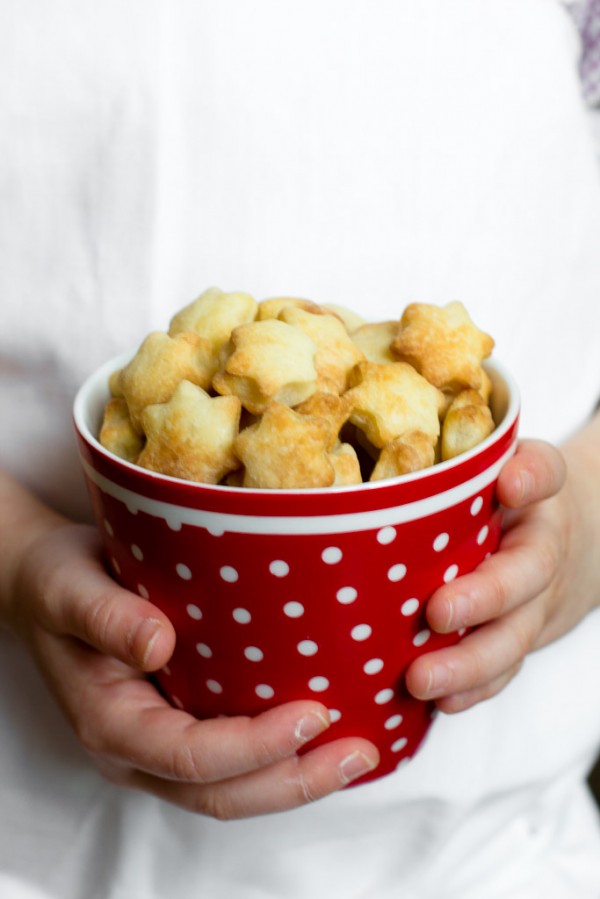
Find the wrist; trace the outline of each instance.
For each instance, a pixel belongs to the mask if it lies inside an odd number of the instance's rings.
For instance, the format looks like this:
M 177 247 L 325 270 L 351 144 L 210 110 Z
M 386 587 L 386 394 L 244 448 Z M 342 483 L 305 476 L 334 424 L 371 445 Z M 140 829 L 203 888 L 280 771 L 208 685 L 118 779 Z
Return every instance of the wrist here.
M 67 523 L 66 519 L 45 505 L 17 482 L 2 474 L 0 478 L 0 556 L 0 626 L 13 629 L 19 595 L 17 584 L 19 573 L 23 568 L 34 544 L 46 533 Z

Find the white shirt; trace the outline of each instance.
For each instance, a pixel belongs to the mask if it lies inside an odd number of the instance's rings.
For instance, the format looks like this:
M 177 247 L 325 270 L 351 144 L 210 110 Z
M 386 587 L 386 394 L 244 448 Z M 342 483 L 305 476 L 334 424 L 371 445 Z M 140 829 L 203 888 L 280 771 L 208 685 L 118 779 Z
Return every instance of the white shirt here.
M 2 463 L 61 509 L 89 515 L 71 433 L 70 406 L 78 382 L 107 357 L 130 348 L 208 285 L 247 290 L 259 299 L 284 292 L 348 306 L 373 319 L 396 317 L 408 302 L 463 300 L 477 324 L 496 338 L 495 356 L 512 370 L 522 389 L 522 433 L 559 441 L 586 418 L 600 393 L 600 185 L 576 79 L 577 39 L 566 12 L 549 0 L 432 0 L 306 0 L 302 2 L 128 2 L 5 3 L 6 23 L 0 34 L 0 126 L 4 136 L 0 214 L 0 407 Z M 20 647 L 5 635 L 0 646 L 0 896 L 10 899 L 247 899 L 325 897 L 385 899 L 591 899 L 600 893 L 600 826 L 583 781 L 600 745 L 600 613 L 594 613 L 565 639 L 529 657 L 521 673 L 500 696 L 456 717 L 439 716 L 421 752 L 396 774 L 293 812 L 225 824 L 190 815 L 144 795 L 124 792 L 104 784 L 78 746 Z

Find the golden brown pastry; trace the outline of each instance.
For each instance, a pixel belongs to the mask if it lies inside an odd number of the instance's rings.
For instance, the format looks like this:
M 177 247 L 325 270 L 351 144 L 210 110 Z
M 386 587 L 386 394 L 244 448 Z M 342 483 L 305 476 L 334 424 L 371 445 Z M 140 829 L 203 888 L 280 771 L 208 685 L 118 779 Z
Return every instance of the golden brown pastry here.
M 196 332 L 209 342 L 216 357 L 222 345 L 228 341 L 232 330 L 238 326 L 253 321 L 257 313 L 258 303 L 251 295 L 243 292 L 225 292 L 215 287 L 205 291 L 196 299 L 172 317 L 169 328 L 169 336 L 175 336 L 180 333 Z
M 223 369 L 216 374 L 213 380 L 213 387 L 219 394 L 239 396 L 245 408 L 253 414 L 261 414 L 273 400 L 293 407 L 308 398 L 315 390 L 317 376 L 314 361 L 317 348 L 311 339 L 300 330 L 278 320 L 269 319 L 240 326 L 234 329 L 231 336 L 232 351 L 225 362 Z
M 428 435 L 418 431 L 409 431 L 384 446 L 381 451 L 370 478 L 371 481 L 395 477 L 404 474 L 424 469 L 434 464 L 435 450 Z
M 332 485 L 335 478 L 335 471 L 328 452 L 330 437 L 330 427 L 323 418 L 299 414 L 287 406 L 273 401 L 266 409 L 260 421 L 239 433 L 234 446 L 235 453 L 245 467 L 244 486 L 270 489 L 324 487 Z
M 455 394 L 462 389 L 471 388 L 478 390 L 483 387 L 482 361 L 490 355 L 494 345 L 493 339 L 474 324 L 462 303 L 454 301 L 442 307 L 429 304 L 414 303 L 407 306 L 401 318 L 399 332 L 392 344 L 393 352 L 402 360 L 408 362 L 431 383 L 441 389 Z
M 149 405 L 168 401 L 181 380 L 185 379 L 203 388 L 209 388 L 213 372 L 212 354 L 210 345 L 205 339 L 194 333 L 182 333 L 173 338 L 163 332 L 157 331 L 148 335 L 129 364 L 121 370 L 118 380 L 118 385 L 127 403 L 133 425 L 138 431 L 142 430 L 141 415 L 144 408 Z
M 330 450 L 336 444 L 340 431 L 350 415 L 351 407 L 350 400 L 336 394 L 326 393 L 317 391 L 307 400 L 295 407 L 295 411 L 300 414 L 323 418 L 327 422 L 330 432 L 328 447 Z
M 335 475 L 333 483 L 334 486 L 342 486 L 362 483 L 362 477 L 360 465 L 356 451 L 353 446 L 347 443 L 338 443 L 333 448 L 329 454 L 329 459 L 334 469 Z
M 113 397 L 106 404 L 99 436 L 100 443 L 108 450 L 126 461 L 135 462 L 143 446 L 143 439 L 133 426 L 126 401 L 122 398 Z
M 360 348 L 368 360 L 382 364 L 398 361 L 397 357 L 393 352 L 391 346 L 397 335 L 399 328 L 398 321 L 382 321 L 384 322 L 368 323 L 364 324 L 352 333 L 353 342 Z
M 442 429 L 441 450 L 441 457 L 442 461 L 453 458 L 479 444 L 494 430 L 495 425 L 489 408 L 479 392 L 475 390 L 465 390 L 456 397 L 451 404 L 445 416 Z
M 444 406 L 443 394 L 418 373 L 409 364 L 402 362 L 383 364 L 362 361 L 354 369 L 352 378 L 355 384 L 345 395 L 353 403 L 349 420 L 363 431 L 372 445 L 381 448 L 408 431 L 421 431 L 427 435 L 432 445 L 436 444 L 440 429 L 439 415 Z
M 213 484 L 219 483 L 226 474 L 239 466 L 239 462 L 233 451 L 234 440 L 237 436 L 241 409 L 241 403 L 237 397 L 212 397 L 201 388 L 184 379 L 179 384 L 168 402 L 147 406 L 142 413 L 142 422 L 147 441 L 138 459 L 138 464 L 145 468 L 178 478 Z
M 291 306 L 283 309 L 279 315 L 279 319 L 300 330 L 312 340 L 317 347 L 314 363 L 319 377 L 334 384 L 339 394 L 347 390 L 349 373 L 357 363 L 365 358 L 363 353 L 353 342 L 341 320 L 335 316 L 327 314 L 315 314 L 300 308 Z
M 257 319 L 261 321 L 268 319 L 277 319 L 284 308 L 292 307 L 302 309 L 319 315 L 321 311 L 321 307 L 317 304 L 307 299 L 292 297 L 273 297 L 260 302 L 258 306 Z

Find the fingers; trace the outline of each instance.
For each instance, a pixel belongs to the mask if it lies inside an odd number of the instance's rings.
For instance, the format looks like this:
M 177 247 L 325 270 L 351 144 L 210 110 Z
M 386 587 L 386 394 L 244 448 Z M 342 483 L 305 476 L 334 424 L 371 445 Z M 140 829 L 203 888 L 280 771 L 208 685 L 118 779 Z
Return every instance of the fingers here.
M 553 446 L 545 442 L 537 440 L 524 440 L 519 443 L 515 454 L 504 466 L 498 479 L 497 492 L 499 501 L 508 508 L 522 508 L 530 504 L 552 496 L 560 490 L 566 478 L 566 465 L 562 454 Z
M 221 782 L 202 785 L 171 783 L 141 772 L 134 772 L 127 785 L 145 791 L 192 811 L 223 820 L 228 820 L 289 810 L 319 799 L 345 786 L 376 767 L 378 756 L 374 747 L 365 741 L 346 738 L 317 748 L 300 757 L 295 754 L 266 768 Z
M 467 627 L 473 627 L 503 615 L 538 595 L 548 587 L 556 575 L 559 566 L 562 550 L 560 529 L 545 516 L 532 515 L 524 519 L 503 537 L 499 551 L 487 559 L 473 572 L 442 587 L 433 594 L 427 605 L 427 618 L 431 628 L 440 633 L 448 633 Z
M 325 796 L 374 769 L 380 760 L 376 748 L 366 740 L 346 738 L 319 747 L 297 758 L 296 753 L 331 725 L 327 708 L 313 701 L 297 701 L 270 710 L 254 718 L 237 717 L 199 721 L 186 713 L 171 708 L 144 677 L 130 672 L 113 660 L 108 660 L 72 642 L 62 648 L 58 674 L 62 685 L 69 670 L 79 672 L 79 686 L 74 686 L 62 702 L 83 746 L 91 753 L 101 771 L 115 783 L 144 790 L 187 809 L 220 818 L 236 818 L 291 808 Z
M 34 563 L 37 581 L 28 591 L 36 604 L 35 615 L 37 622 L 52 635 L 73 636 L 102 653 L 118 659 L 126 664 L 145 671 L 156 670 L 166 664 L 172 653 L 175 643 L 175 634 L 169 619 L 152 603 L 122 588 L 106 573 L 96 535 L 93 529 L 77 526 L 69 526 L 53 532 L 47 540 L 37 548 Z
M 539 604 L 529 603 L 469 634 L 457 645 L 424 655 L 414 661 L 407 671 L 406 679 L 407 689 L 417 698 L 425 700 L 438 700 L 437 706 L 447 712 L 459 711 L 499 692 L 517 672 L 525 656 L 531 651 L 542 624 Z
M 103 654 L 113 657 L 140 670 L 150 672 L 158 669 L 167 663 L 173 651 L 175 643 L 174 629 L 166 616 L 153 604 L 118 586 L 103 572 L 99 572 L 96 578 L 85 575 L 85 584 L 72 583 L 72 588 L 62 594 L 55 625 L 57 632 L 76 637 Z

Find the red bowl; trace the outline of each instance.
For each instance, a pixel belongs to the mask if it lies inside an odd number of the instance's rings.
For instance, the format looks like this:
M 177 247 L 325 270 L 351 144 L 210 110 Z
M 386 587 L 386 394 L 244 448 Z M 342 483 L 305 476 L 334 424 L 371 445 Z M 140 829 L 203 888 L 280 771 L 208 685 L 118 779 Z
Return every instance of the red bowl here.
M 139 468 L 111 454 L 96 440 L 112 372 L 128 362 L 127 356 L 108 362 L 84 383 L 75 400 L 74 419 L 85 478 L 111 570 L 121 584 L 156 604 L 169 616 L 177 633 L 176 648 L 169 665 L 155 675 L 159 687 L 174 705 L 200 718 L 237 714 L 252 715 L 288 700 L 315 698 L 328 706 L 334 723 L 319 741 L 362 735 L 377 745 L 382 756 L 379 767 L 361 781 L 381 777 L 415 754 L 431 725 L 434 705 L 411 698 L 403 684 L 405 669 L 417 655 L 457 642 L 463 634 L 441 636 L 429 631 L 424 614 L 427 599 L 438 586 L 472 570 L 499 545 L 502 513 L 494 494 L 497 476 L 516 446 L 519 406 L 518 391 L 510 375 L 497 363 L 486 365 L 493 384 L 492 407 L 497 427 L 481 445 L 454 459 L 410 475 L 354 486 L 298 490 L 242 489 L 183 481 Z

